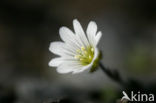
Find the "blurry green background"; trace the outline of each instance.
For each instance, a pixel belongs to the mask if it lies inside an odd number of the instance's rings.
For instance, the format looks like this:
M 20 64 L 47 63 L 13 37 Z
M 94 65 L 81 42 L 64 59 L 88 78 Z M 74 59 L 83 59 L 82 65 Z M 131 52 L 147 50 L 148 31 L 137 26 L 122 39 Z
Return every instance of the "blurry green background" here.
M 77 0 L 19 0 L 1 0 L 0 3 L 0 103 L 54 103 L 50 101 L 56 101 L 68 98 L 66 101 L 74 103 L 110 103 L 115 102 L 122 97 L 122 87 L 118 84 L 114 82 L 103 73 L 100 69 L 93 73 L 84 72 L 76 75 L 68 74 L 58 74 L 55 68 L 48 67 L 48 62 L 55 56 L 48 50 L 50 42 L 55 41 L 59 41 L 60 39 L 58 31 L 61 26 L 66 26 L 73 30 L 72 21 L 76 18 L 79 20 L 85 31 L 90 20 L 96 21 L 98 26 L 98 30 L 102 31 L 103 35 L 99 44 L 99 47 L 103 54 L 103 58 L 102 61 L 105 66 L 112 69 L 116 69 L 120 72 L 123 79 L 127 81 L 127 77 L 134 78 L 145 85 L 155 84 L 156 78 L 156 5 L 156 0 Z

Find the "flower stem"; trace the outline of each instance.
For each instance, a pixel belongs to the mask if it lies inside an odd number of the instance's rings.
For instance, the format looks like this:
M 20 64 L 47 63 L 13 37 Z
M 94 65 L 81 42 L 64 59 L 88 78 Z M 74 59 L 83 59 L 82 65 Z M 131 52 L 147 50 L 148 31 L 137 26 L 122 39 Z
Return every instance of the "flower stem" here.
M 100 61 L 99 65 L 104 73 L 111 79 L 116 82 L 120 84 L 120 85 L 124 87 L 125 85 L 125 83 L 121 78 L 117 70 L 112 71 L 108 68 L 106 68 Z

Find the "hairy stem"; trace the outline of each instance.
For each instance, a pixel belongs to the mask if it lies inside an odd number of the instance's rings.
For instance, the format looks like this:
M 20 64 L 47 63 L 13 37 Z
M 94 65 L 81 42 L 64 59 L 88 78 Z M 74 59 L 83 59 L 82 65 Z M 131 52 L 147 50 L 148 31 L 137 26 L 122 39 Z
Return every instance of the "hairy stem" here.
M 116 82 L 120 84 L 120 85 L 124 87 L 125 83 L 121 78 L 120 75 L 117 70 L 112 71 L 108 68 L 106 68 L 100 61 L 99 65 L 104 73 L 111 79 Z

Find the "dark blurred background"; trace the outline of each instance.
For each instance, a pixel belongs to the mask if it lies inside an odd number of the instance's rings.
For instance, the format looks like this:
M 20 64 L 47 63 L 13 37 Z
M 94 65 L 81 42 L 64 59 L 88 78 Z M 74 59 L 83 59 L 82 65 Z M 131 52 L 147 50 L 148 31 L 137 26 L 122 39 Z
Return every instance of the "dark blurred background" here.
M 139 83 L 143 86 L 142 90 L 146 90 L 150 92 L 154 92 L 156 87 L 156 38 L 156 0 L 100 0 L 69 0 L 65 1 L 61 0 L 1 0 L 0 3 L 0 103 L 65 103 L 63 102 L 72 103 L 116 103 L 122 96 L 123 89 L 120 84 L 114 82 L 101 71 L 100 69 L 93 73 L 84 72 L 76 75 L 68 74 L 58 74 L 55 68 L 48 67 L 48 62 L 55 56 L 48 50 L 50 42 L 55 41 L 59 41 L 60 39 L 58 32 L 61 26 L 66 26 L 73 30 L 72 21 L 76 18 L 80 21 L 85 31 L 90 20 L 96 21 L 98 26 L 98 30 L 102 31 L 103 35 L 100 42 L 99 47 L 103 54 L 102 63 L 113 70 L 116 69 L 120 72 L 123 79 L 129 81 L 127 78 L 133 78 L 133 85 L 125 89 L 130 90 L 136 89 L 135 84 L 140 88 Z

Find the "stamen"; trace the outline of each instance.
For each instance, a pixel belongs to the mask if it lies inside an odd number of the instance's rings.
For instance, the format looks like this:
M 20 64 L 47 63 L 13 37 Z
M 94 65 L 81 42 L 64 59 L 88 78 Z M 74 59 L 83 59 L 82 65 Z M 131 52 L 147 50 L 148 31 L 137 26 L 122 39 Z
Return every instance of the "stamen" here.
M 77 49 L 79 50 L 76 50 L 77 53 L 81 53 L 81 50 Z
M 87 51 L 84 51 L 85 55 L 89 54 L 87 52 Z
M 90 54 L 89 57 L 90 60 L 92 58 Z
M 80 61 L 81 61 L 85 60 L 81 58 Z
M 74 57 L 75 59 L 79 59 L 80 57 L 80 55 L 75 55 Z
M 91 48 L 91 51 L 94 52 L 94 48 Z
M 83 47 L 82 45 L 81 50 L 84 51 L 85 49 L 84 45 Z
M 91 47 L 86 47 L 82 46 L 81 48 L 76 50 L 76 55 L 73 57 L 76 59 L 83 65 L 87 65 L 92 62 L 92 60 L 94 56 L 94 48 L 90 46 Z

